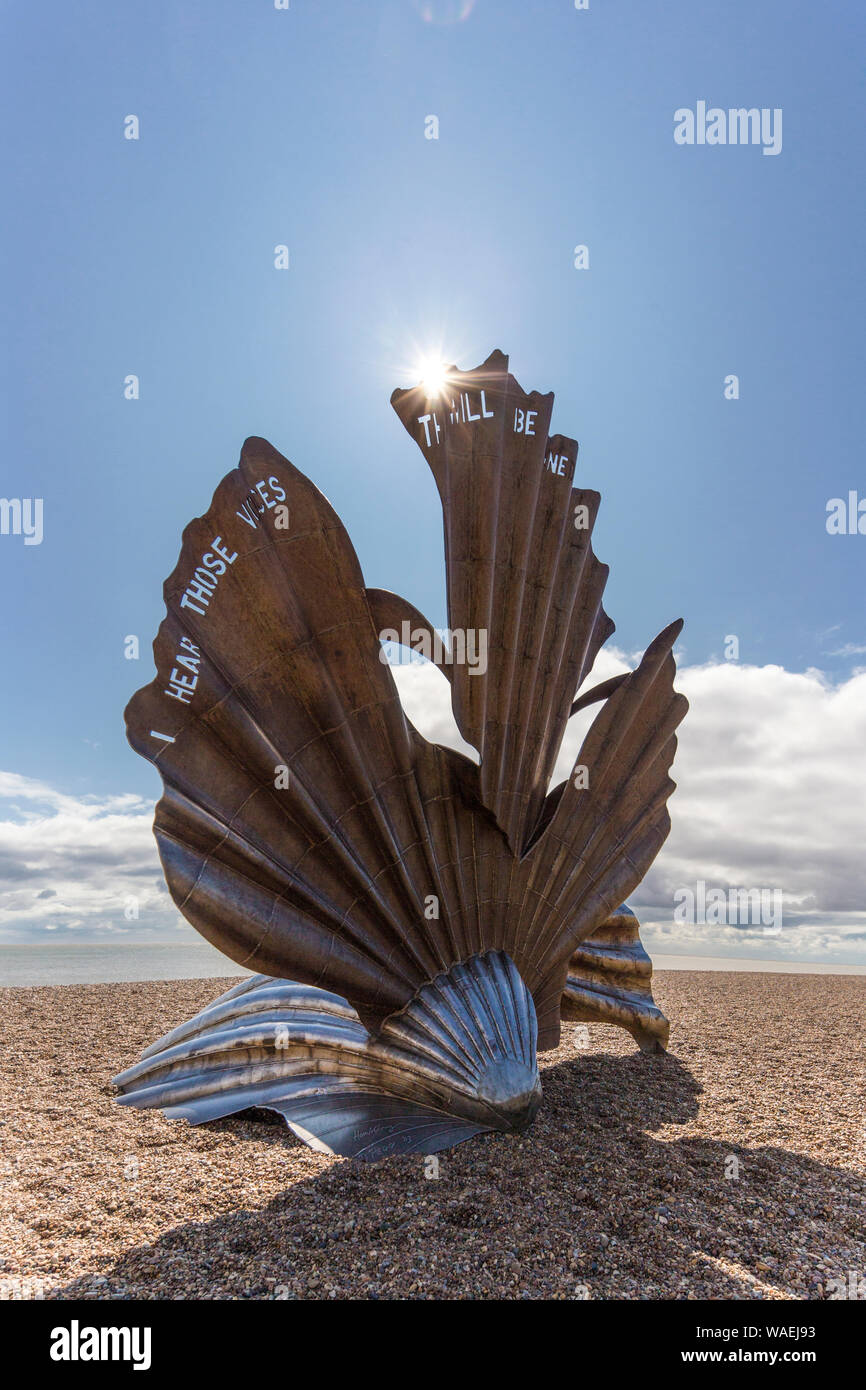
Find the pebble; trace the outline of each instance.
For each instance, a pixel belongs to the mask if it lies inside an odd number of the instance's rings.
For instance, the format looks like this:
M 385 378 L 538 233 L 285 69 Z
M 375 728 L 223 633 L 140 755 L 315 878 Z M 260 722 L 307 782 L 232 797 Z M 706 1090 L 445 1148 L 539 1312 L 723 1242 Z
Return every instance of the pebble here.
M 229 982 L 196 980 L 1 990 L 0 1296 L 107 1299 L 817 1299 L 866 1269 L 863 1050 L 864 977 L 661 972 L 654 979 L 656 997 L 673 1024 L 669 1055 L 645 1059 L 622 1030 L 590 1024 L 589 1047 L 574 1048 L 571 1025 L 564 1025 L 561 1048 L 540 1058 L 545 1102 L 526 1134 L 480 1136 L 438 1156 L 440 1179 L 427 1179 L 421 1154 L 369 1165 L 313 1153 L 282 1124 L 243 1117 L 200 1127 L 115 1105 L 109 1077 L 135 1060 L 145 1046 L 212 1000 Z

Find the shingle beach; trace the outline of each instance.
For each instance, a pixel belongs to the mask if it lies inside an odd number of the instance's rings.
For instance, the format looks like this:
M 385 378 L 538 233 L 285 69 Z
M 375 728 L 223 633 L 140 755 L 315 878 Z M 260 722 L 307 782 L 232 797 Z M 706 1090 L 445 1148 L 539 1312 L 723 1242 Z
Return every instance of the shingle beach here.
M 127 1299 L 347 1298 L 802 1299 L 837 1297 L 865 1274 L 864 1012 L 866 977 L 664 971 L 655 975 L 655 997 L 673 1022 L 669 1055 L 645 1059 L 627 1035 L 611 1027 L 564 1025 L 561 1047 L 541 1057 L 544 1104 L 526 1135 L 476 1137 L 433 1162 L 417 1155 L 368 1164 L 314 1154 L 279 1123 L 244 1117 L 199 1128 L 115 1105 L 110 1079 L 151 1042 L 218 996 L 229 981 L 196 980 L 5 989 L 0 992 L 0 1296 Z

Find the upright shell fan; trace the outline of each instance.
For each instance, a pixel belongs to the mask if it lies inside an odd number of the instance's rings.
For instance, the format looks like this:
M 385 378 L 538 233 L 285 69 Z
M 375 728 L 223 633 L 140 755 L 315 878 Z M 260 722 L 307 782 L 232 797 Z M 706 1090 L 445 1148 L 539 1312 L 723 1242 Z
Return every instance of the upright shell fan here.
M 483 1130 L 525 1127 L 540 1101 L 536 1052 L 558 1045 L 561 1016 L 622 1023 L 647 1050 L 665 1045 L 668 1026 L 651 1000 L 649 963 L 623 900 L 636 888 L 668 833 L 669 771 L 687 701 L 673 692 L 675 622 L 654 639 L 636 670 L 583 695 L 576 694 L 613 627 L 601 604 L 606 575 L 590 544 L 600 496 L 571 486 L 578 445 L 548 433 L 553 397 L 523 393 L 498 351 L 473 372 L 448 371 L 443 394 L 429 399 L 422 388 L 395 392 L 391 403 L 431 464 L 444 507 L 450 648 L 443 652 L 428 621 L 395 593 L 366 589 L 348 534 L 321 492 L 263 439 L 247 440 L 238 467 L 219 484 L 209 512 L 186 528 L 179 564 L 165 586 L 166 616 L 153 647 L 158 676 L 129 702 L 127 721 L 130 744 L 159 768 L 165 786 L 154 826 L 168 885 L 179 910 L 206 938 L 255 975 L 154 1046 L 117 1080 L 121 1103 L 161 1108 L 197 1122 L 258 1105 L 278 1110 L 308 1143 L 345 1155 L 436 1150 Z M 428 647 L 450 681 L 455 719 L 481 764 L 422 738 L 404 714 L 382 643 L 407 635 L 410 645 Z M 588 774 L 547 791 L 569 716 L 595 700 L 605 700 L 576 759 Z M 459 640 L 485 650 L 487 663 L 460 661 Z

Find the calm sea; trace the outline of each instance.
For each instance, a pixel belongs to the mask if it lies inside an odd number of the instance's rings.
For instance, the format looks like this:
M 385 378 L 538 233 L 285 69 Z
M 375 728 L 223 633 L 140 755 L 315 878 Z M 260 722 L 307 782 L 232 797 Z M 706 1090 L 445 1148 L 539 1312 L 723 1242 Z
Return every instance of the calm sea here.
M 111 945 L 89 944 L 0 945 L 0 987 L 241 976 L 249 974 L 203 940 L 198 942 Z M 661 970 L 707 970 L 750 971 L 814 974 L 866 974 L 866 966 L 703 956 L 653 955 L 654 968 Z
M 243 976 L 250 974 L 203 940 L 198 942 L 110 945 L 88 944 L 0 945 L 0 986 L 48 985 L 169 979 Z

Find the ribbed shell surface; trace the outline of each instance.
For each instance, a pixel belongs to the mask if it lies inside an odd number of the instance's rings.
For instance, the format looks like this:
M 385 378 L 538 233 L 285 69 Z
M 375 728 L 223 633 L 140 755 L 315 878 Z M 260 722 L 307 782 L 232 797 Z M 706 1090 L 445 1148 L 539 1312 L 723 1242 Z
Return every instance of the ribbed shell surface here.
M 576 688 L 610 626 L 600 606 L 603 569 L 592 555 L 588 533 L 568 527 L 575 491 L 554 502 L 550 488 L 570 488 L 568 479 L 551 473 L 534 437 L 508 430 L 516 410 L 537 410 L 537 425 L 546 430 L 551 397 L 523 396 L 495 353 L 467 392 L 487 390 L 483 436 L 463 432 L 432 465 L 454 516 L 445 529 L 452 622 L 490 622 L 489 676 L 450 673 L 459 720 L 482 754 L 481 766 L 423 739 L 407 720 L 378 639 L 383 600 L 368 595 L 354 550 L 337 515 L 314 485 L 262 439 L 246 441 L 239 466 L 218 486 L 209 512 L 186 528 L 179 564 L 164 588 L 167 613 L 154 645 L 157 677 L 131 700 L 126 719 L 131 745 L 158 767 L 165 787 L 154 825 L 169 889 L 182 914 L 205 936 L 243 967 L 335 991 L 375 1030 L 454 964 L 493 951 L 507 954 L 534 999 L 541 1048 L 556 1046 L 569 958 L 638 884 L 668 832 L 669 768 L 686 702 L 674 693 L 672 647 L 681 625 L 668 627 L 603 705 L 577 758 L 590 769 L 588 788 L 568 782 L 548 794 L 545 787 Z M 467 517 L 486 499 L 486 515 L 473 530 Z

